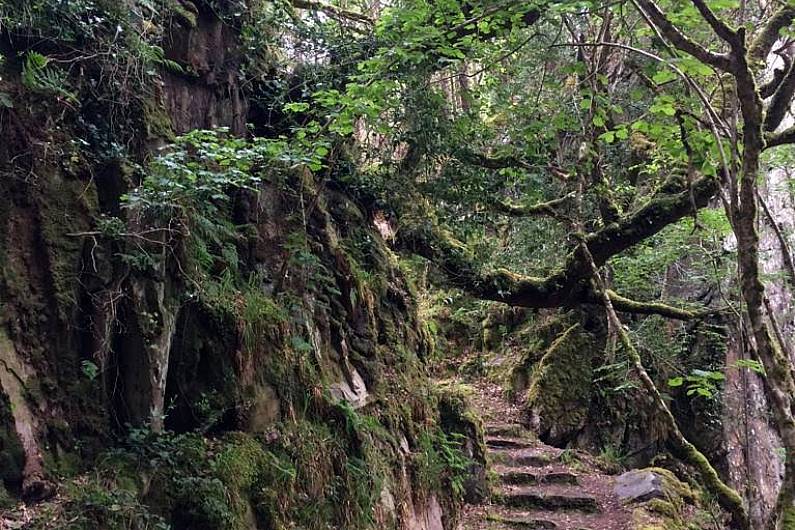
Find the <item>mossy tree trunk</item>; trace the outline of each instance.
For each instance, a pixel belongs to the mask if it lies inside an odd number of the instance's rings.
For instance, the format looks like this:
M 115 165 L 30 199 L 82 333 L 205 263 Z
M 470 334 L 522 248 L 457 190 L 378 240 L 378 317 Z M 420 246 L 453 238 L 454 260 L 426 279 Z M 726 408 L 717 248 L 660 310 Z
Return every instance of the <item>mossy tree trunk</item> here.
M 592 267 L 594 281 L 603 300 L 609 320 L 618 335 L 636 374 L 666 423 L 669 431 L 669 442 L 677 455 L 697 470 L 709 491 L 714 494 L 721 506 L 731 514 L 733 526 L 739 530 L 751 530 L 751 524 L 742 499 L 739 494 L 722 480 L 715 469 L 701 452 L 690 442 L 685 437 L 679 428 L 675 418 L 644 366 L 640 356 L 612 305 L 608 291 L 596 265 L 586 246 L 582 245 L 583 250 Z
M 768 318 L 776 318 L 765 313 L 765 288 L 760 278 L 759 259 L 759 235 L 756 228 L 758 219 L 758 179 L 760 175 L 760 157 L 766 146 L 766 133 L 769 137 L 768 146 L 793 142 L 786 132 L 775 134 L 785 114 L 782 109 L 790 108 L 795 90 L 792 80 L 795 72 L 782 76 L 766 110 L 756 82 L 758 66 L 766 60 L 778 38 L 779 32 L 795 20 L 795 8 L 787 5 L 779 8 L 756 32 L 755 38 L 747 40 L 745 26 L 734 29 L 720 19 L 703 0 L 692 0 L 702 19 L 729 51 L 725 53 L 712 52 L 683 33 L 653 0 L 639 0 L 637 6 L 649 24 L 675 48 L 732 77 L 736 88 L 735 98 L 723 109 L 742 123 L 742 131 L 734 131 L 733 138 L 741 138 L 742 150 L 735 153 L 739 163 L 731 164 L 723 159 L 724 186 L 728 195 L 724 203 L 738 243 L 738 263 L 740 271 L 740 287 L 757 353 L 766 371 L 765 381 L 771 399 L 773 416 L 787 454 L 784 479 L 779 494 L 776 509 L 765 526 L 770 530 L 792 528 L 795 520 L 795 418 L 792 411 L 795 382 L 792 373 L 792 364 L 771 332 Z M 714 120 L 715 111 L 710 107 L 708 111 Z

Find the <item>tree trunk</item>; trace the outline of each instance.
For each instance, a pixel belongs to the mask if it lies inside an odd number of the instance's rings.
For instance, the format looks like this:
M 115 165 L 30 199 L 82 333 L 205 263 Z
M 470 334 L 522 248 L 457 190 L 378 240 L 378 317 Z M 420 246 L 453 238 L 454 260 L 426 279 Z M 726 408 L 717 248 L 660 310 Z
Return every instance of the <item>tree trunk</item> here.
M 736 68 L 737 94 L 743 119 L 743 156 L 740 176 L 739 197 L 732 215 L 738 244 L 738 259 L 741 281 L 741 290 L 758 355 L 766 370 L 766 379 L 774 417 L 786 452 L 785 471 L 774 514 L 770 518 L 766 527 L 770 530 L 785 529 L 795 522 L 795 457 L 795 419 L 792 412 L 792 397 L 795 391 L 790 361 L 772 335 L 765 317 L 765 289 L 759 274 L 759 236 L 756 227 L 758 213 L 757 200 L 757 180 L 760 168 L 760 155 L 764 145 L 762 126 L 764 116 L 762 102 L 749 67 L 741 57 Z

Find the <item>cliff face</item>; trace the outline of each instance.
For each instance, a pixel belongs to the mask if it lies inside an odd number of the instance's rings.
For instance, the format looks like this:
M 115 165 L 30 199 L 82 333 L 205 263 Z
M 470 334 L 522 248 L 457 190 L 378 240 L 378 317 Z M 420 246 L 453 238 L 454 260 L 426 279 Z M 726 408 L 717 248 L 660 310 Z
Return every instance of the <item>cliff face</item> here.
M 431 529 L 452 527 L 468 464 L 455 432 L 477 436 L 478 428 L 469 418 L 449 418 L 453 396 L 440 396 L 432 389 L 422 360 L 428 347 L 410 286 L 366 213 L 348 197 L 303 169 L 281 165 L 246 167 L 257 183 L 213 198 L 213 215 L 194 217 L 183 207 L 157 223 L 123 196 L 144 189 L 156 148 L 169 145 L 176 134 L 222 126 L 229 130 L 184 148 L 193 156 L 207 143 L 223 143 L 245 133 L 245 122 L 265 115 L 253 109 L 241 82 L 241 25 L 228 22 L 222 9 L 245 11 L 247 6 L 163 2 L 157 9 L 90 2 L 77 13 L 64 6 L 38 6 L 33 12 L 11 5 L 1 48 L 4 59 L 0 81 L 0 369 L 0 501 L 10 519 L 30 517 L 12 509 L 18 500 L 49 500 L 33 510 L 32 527 L 117 528 L 279 528 L 362 527 Z M 157 46 L 142 39 L 150 31 Z M 63 26 L 50 29 L 59 16 Z

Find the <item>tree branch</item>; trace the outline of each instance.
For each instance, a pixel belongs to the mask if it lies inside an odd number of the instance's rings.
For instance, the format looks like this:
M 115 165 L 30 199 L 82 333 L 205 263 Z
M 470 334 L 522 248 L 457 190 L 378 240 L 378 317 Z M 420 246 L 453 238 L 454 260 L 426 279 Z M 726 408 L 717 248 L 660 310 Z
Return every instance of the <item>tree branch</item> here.
M 628 313 L 653 315 L 654 314 L 677 320 L 689 320 L 717 312 L 709 310 L 696 311 L 679 308 L 658 302 L 639 302 L 622 296 L 612 290 L 608 290 L 607 293 L 614 308 L 619 311 Z
M 560 215 L 558 208 L 568 202 L 576 195 L 574 191 L 562 197 L 533 205 L 523 205 L 504 200 L 496 200 L 494 204 L 494 209 L 499 213 L 514 217 L 527 217 L 542 216 L 559 217 Z
M 795 6 L 786 5 L 778 10 L 768 21 L 767 23 L 756 35 L 748 50 L 748 59 L 749 63 L 761 61 L 765 61 L 772 48 L 779 36 L 780 30 L 790 25 L 795 17 Z
M 483 271 L 468 248 L 428 215 L 427 209 L 401 218 L 401 227 L 396 237 L 401 246 L 430 260 L 444 272 L 451 285 L 458 287 L 481 299 L 496 301 L 519 307 L 544 308 L 557 307 L 590 301 L 592 289 L 588 281 L 591 276 L 590 264 L 580 244 L 569 254 L 562 269 L 545 278 L 530 277 L 516 274 L 506 270 Z M 657 233 L 667 226 L 692 213 L 693 207 L 705 207 L 718 189 L 716 179 L 704 176 L 678 192 L 657 195 L 645 206 L 618 221 L 584 237 L 589 252 L 599 267 L 614 256 Z
M 653 0 L 637 0 L 637 4 L 666 38 L 670 41 L 673 46 L 682 51 L 691 55 L 702 62 L 724 71 L 729 72 L 732 68 L 732 62 L 730 58 L 727 54 L 719 54 L 710 51 L 685 35 L 669 20 L 664 12 L 655 4 Z
M 783 68 L 778 68 L 774 69 L 772 79 L 769 81 L 760 85 L 759 92 L 763 99 L 766 99 L 774 95 L 775 92 L 779 87 L 784 79 L 785 75 L 789 72 L 793 64 L 793 60 L 786 55 L 782 54 L 780 56 L 785 63 Z
M 773 147 L 795 143 L 795 126 L 794 126 L 777 133 L 770 133 L 766 134 L 765 150 Z
M 716 34 L 733 48 L 735 48 L 738 44 L 738 33 L 717 17 L 713 11 L 707 5 L 704 0 L 691 0 L 703 18 L 710 26 Z
M 292 4 L 294 8 L 312 10 L 322 12 L 331 16 L 344 18 L 358 22 L 365 23 L 372 26 L 374 23 L 373 19 L 361 13 L 341 8 L 321 1 L 313 0 L 292 0 Z
M 781 123 L 790 107 L 792 102 L 793 94 L 795 94 L 795 67 L 791 66 L 784 76 L 773 94 L 765 115 L 764 130 L 768 132 L 774 132 Z
M 594 257 L 598 266 L 602 266 L 611 257 L 654 235 L 667 226 L 692 213 L 694 208 L 704 208 L 718 191 L 718 184 L 716 179 L 704 176 L 695 180 L 690 187 L 680 187 L 678 193 L 672 190 L 668 193 L 655 195 L 645 206 L 625 217 L 620 221 L 607 226 L 601 230 L 586 236 L 585 240 Z

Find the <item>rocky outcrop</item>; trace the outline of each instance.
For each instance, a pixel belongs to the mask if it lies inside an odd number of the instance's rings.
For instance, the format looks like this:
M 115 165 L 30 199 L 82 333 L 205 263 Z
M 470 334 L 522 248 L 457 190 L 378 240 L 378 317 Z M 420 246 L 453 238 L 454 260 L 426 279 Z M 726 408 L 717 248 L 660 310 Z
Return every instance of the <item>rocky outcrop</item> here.
M 111 10 L 97 14 L 119 25 L 99 26 L 72 46 L 109 38 L 103 31 L 124 33 L 132 25 L 158 36 L 164 51 L 146 65 L 130 63 L 136 79 L 110 77 L 105 53 L 61 74 L 67 96 L 21 82 L 24 53 L 57 53 L 52 48 L 4 34 L 1 90 L 14 104 L 0 108 L 0 280 L 0 492 L 31 500 L 49 496 L 57 482 L 63 494 L 41 508 L 42 519 L 28 523 L 49 529 L 70 520 L 87 528 L 144 528 L 163 520 L 176 528 L 367 527 L 433 530 L 454 526 L 460 496 L 451 485 L 462 483 L 468 456 L 475 457 L 479 442 L 459 440 L 480 433 L 443 399 L 432 391 L 423 361 L 428 345 L 410 286 L 364 208 L 304 170 L 279 166 L 255 169 L 262 181 L 255 189 L 229 190 L 212 220 L 225 230 L 210 235 L 194 220 L 173 217 L 165 227 L 124 206 L 122 196 L 143 184 L 154 150 L 193 128 L 227 127 L 231 134 L 244 133 L 251 106 L 240 84 L 239 22 L 231 23 L 207 3 L 171 2 L 162 13 Z M 63 15 L 64 26 L 84 16 L 53 4 L 51 17 Z M 96 96 L 103 90 L 125 95 L 127 106 Z M 39 22 L 29 33 L 48 31 L 47 20 Z M 121 55 L 131 41 L 112 40 Z

